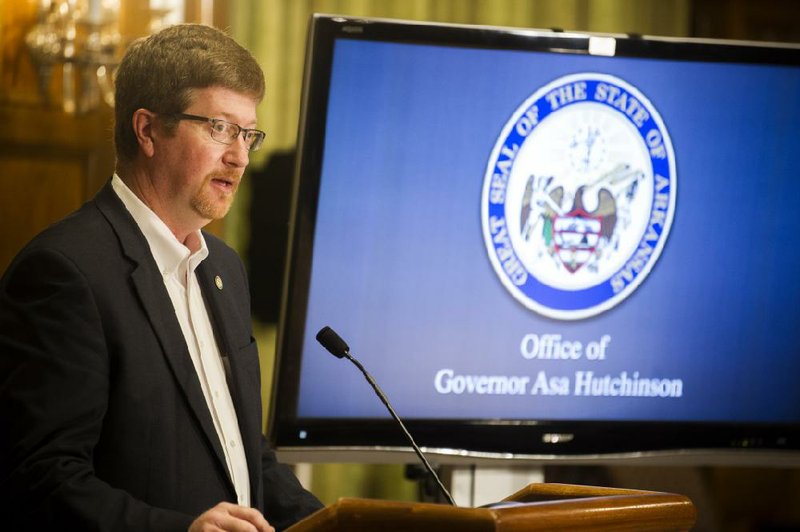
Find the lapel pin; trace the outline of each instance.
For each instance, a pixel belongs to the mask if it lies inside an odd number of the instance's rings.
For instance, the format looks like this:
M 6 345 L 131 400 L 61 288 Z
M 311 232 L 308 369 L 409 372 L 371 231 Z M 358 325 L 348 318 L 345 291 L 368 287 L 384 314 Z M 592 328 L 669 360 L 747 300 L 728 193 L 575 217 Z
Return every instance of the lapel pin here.
M 220 276 L 218 275 L 216 275 L 214 281 L 215 279 L 215 283 L 218 289 L 221 290 L 223 289 L 223 282 Z

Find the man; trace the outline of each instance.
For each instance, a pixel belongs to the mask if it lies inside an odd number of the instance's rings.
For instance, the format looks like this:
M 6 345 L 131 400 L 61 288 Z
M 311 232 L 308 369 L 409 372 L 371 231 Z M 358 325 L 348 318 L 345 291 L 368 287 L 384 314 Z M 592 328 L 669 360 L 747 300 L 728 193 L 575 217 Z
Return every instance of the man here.
M 257 351 L 251 335 L 248 287 L 244 268 L 232 249 L 199 229 L 227 213 L 248 162 L 248 152 L 259 147 L 265 134 L 255 129 L 257 105 L 264 95 L 264 75 L 251 55 L 223 33 L 205 26 L 183 25 L 168 28 L 133 45 L 122 60 L 117 76 L 115 122 L 117 169 L 111 181 L 81 209 L 36 237 L 15 259 L 0 282 L 0 500 L 0 528 L 35 530 L 268 530 L 284 528 L 321 507 L 319 501 L 301 487 L 288 468 L 278 463 L 263 436 Z

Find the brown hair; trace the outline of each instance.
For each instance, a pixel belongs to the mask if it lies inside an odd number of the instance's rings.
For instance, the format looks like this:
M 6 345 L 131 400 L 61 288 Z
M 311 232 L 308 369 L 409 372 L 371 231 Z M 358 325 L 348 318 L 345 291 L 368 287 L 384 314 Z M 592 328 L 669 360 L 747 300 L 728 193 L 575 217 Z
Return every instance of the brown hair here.
M 249 52 L 220 30 L 197 24 L 183 24 L 166 28 L 157 33 L 133 43 L 126 52 L 117 71 L 115 86 L 115 145 L 118 160 L 127 161 L 134 159 L 138 150 L 138 143 L 132 128 L 132 116 L 137 109 L 144 108 L 161 115 L 177 114 L 183 111 L 191 104 L 191 90 L 216 86 L 251 95 L 256 102 L 263 98 L 265 87 L 263 72 L 254 58 Z

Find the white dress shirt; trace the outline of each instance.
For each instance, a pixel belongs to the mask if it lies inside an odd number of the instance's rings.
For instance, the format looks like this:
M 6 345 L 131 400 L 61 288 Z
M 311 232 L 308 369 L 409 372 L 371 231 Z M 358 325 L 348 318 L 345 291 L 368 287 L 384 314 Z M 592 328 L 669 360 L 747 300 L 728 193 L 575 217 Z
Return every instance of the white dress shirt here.
M 199 242 L 199 249 L 193 253 L 177 239 L 163 221 L 132 192 L 116 174 L 112 177 L 112 187 L 134 219 L 147 240 L 152 254 L 161 273 L 179 322 L 211 416 L 224 453 L 229 473 L 235 487 L 239 505 L 250 506 L 250 488 L 247 464 L 236 414 L 228 386 L 222 359 L 195 272 L 196 267 L 208 256 L 208 249 L 202 234 L 199 230 L 189 236 L 194 248 Z

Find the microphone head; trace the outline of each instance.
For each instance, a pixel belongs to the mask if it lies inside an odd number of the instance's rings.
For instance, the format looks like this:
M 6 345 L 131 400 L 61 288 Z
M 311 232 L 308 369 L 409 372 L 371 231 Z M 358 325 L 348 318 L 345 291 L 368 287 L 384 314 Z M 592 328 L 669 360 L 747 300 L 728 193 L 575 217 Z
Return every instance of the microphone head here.
M 325 326 L 316 334 L 316 340 L 332 354 L 338 358 L 343 358 L 349 354 L 349 347 L 345 341 L 331 328 L 329 326 Z

